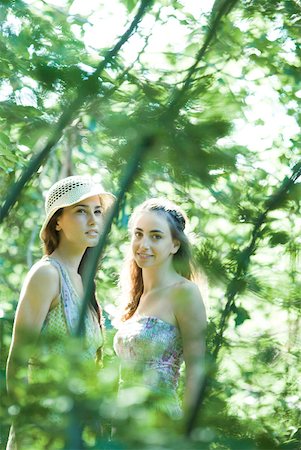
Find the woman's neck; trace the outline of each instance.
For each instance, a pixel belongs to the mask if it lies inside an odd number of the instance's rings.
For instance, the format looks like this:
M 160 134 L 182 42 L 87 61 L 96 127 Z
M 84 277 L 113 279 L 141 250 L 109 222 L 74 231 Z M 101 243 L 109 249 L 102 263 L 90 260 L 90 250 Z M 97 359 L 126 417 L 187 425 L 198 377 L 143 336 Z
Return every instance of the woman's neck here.
M 163 287 L 169 286 L 179 280 L 180 276 L 174 269 L 173 267 L 170 267 L 169 270 L 154 270 L 151 268 L 144 268 L 142 271 L 143 284 L 144 286 L 143 293 L 145 294 L 155 289 L 165 288 Z
M 78 271 L 79 265 L 83 255 L 84 251 L 79 251 L 75 249 L 71 252 L 69 247 L 68 251 L 61 247 L 59 247 L 49 256 L 52 256 L 60 261 L 67 268 L 73 272 L 73 271 L 77 273 Z

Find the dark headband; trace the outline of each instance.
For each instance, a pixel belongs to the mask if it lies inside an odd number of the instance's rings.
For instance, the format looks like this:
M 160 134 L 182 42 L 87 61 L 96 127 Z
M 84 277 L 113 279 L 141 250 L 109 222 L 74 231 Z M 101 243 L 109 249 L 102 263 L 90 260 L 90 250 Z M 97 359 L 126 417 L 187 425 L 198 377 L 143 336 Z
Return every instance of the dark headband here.
M 182 231 L 184 231 L 186 223 L 185 219 L 181 213 L 175 210 L 166 210 L 173 218 L 176 223 L 177 227 Z
M 178 229 L 183 232 L 185 228 L 186 222 L 186 221 L 183 215 L 179 211 L 172 209 L 167 208 L 169 207 L 161 206 L 155 206 L 151 208 L 151 210 L 160 211 L 166 212 L 167 213 L 172 217 L 173 221 Z

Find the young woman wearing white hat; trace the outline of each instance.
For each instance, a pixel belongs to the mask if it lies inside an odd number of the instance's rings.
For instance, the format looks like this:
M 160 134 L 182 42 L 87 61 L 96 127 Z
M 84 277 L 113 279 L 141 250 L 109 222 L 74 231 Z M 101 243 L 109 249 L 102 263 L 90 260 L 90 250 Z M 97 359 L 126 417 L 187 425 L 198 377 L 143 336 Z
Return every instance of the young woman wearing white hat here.
M 97 245 L 103 225 L 104 214 L 114 201 L 114 196 L 104 191 L 101 185 L 95 184 L 90 177 L 83 176 L 71 176 L 57 182 L 50 189 L 47 195 L 45 204 L 46 216 L 40 234 L 44 247 L 44 257 L 35 264 L 28 273 L 22 288 L 15 318 L 11 345 L 7 365 L 7 387 L 9 395 L 13 395 L 18 385 L 18 373 L 23 366 L 28 364 L 28 379 L 33 382 L 38 381 L 41 363 L 42 347 L 44 353 L 46 343 L 46 352 L 57 355 L 64 355 L 64 341 L 66 337 L 75 333 L 81 308 L 81 302 L 83 298 L 83 287 L 82 278 L 79 272 L 80 264 L 87 249 Z M 83 359 L 96 359 L 97 350 L 102 346 L 102 337 L 99 308 L 95 297 L 88 308 L 85 320 L 85 338 L 87 345 L 81 350 Z M 27 344 L 36 342 L 34 354 L 28 353 Z M 15 448 L 14 439 L 10 439 L 7 448 Z M 48 338 L 53 338 L 53 344 L 47 346 Z

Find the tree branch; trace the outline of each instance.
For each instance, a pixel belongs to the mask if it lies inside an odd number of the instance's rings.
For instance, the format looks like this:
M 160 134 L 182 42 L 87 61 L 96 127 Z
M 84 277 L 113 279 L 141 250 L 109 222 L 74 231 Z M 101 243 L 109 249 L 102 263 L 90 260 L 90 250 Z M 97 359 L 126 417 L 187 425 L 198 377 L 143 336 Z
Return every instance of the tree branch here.
M 190 68 L 186 77 L 183 82 L 183 88 L 175 93 L 174 97 L 171 101 L 171 109 L 179 110 L 186 103 L 185 96 L 186 93 L 189 89 L 193 80 L 193 76 L 198 69 L 198 66 L 216 35 L 217 30 L 219 27 L 223 18 L 228 14 L 233 7 L 234 7 L 238 0 L 222 0 L 222 3 L 220 0 L 216 0 L 212 10 L 210 18 L 209 31 L 203 44 L 196 56 L 195 60 L 193 64 Z M 216 4 L 221 3 L 219 6 Z
M 235 298 L 239 292 L 239 283 L 246 275 L 249 265 L 251 256 L 255 253 L 257 242 L 261 237 L 261 231 L 269 212 L 278 208 L 284 198 L 301 175 L 301 161 L 292 168 L 292 174 L 288 179 L 286 176 L 281 185 L 275 193 L 271 195 L 267 201 L 265 210 L 260 214 L 255 222 L 250 243 L 250 244 L 241 251 L 237 259 L 238 262 L 236 272 L 231 281 L 229 282 L 226 293 L 227 302 L 220 320 L 219 331 L 216 337 L 215 347 L 212 354 L 214 361 L 216 361 L 219 352 L 222 345 L 225 327 L 231 313 Z M 186 434 L 190 435 L 196 420 L 198 412 L 205 398 L 207 389 L 209 384 L 209 379 L 212 374 L 207 374 L 200 389 L 198 397 L 187 423 Z
M 148 7 L 152 4 L 153 0 L 142 0 L 138 11 L 129 27 L 112 49 L 108 51 L 103 61 L 98 66 L 95 72 L 91 75 L 80 85 L 77 92 L 77 96 L 67 109 L 63 113 L 54 128 L 52 135 L 43 149 L 36 155 L 32 157 L 28 165 L 23 171 L 20 177 L 10 188 L 5 201 L 0 210 L 0 225 L 16 202 L 20 193 L 26 184 L 37 171 L 46 159 L 52 149 L 58 142 L 62 136 L 64 130 L 71 122 L 75 114 L 85 101 L 91 94 L 89 87 L 95 81 L 97 82 L 99 76 L 104 69 L 116 56 L 121 48 L 127 41 L 140 22 Z

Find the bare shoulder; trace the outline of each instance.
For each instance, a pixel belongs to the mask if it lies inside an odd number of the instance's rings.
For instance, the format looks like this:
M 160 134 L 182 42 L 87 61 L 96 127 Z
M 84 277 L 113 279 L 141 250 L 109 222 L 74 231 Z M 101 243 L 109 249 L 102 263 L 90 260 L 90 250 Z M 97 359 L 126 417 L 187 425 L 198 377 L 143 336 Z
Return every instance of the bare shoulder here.
M 181 301 L 184 299 L 190 300 L 191 301 L 202 302 L 202 299 L 201 294 L 199 288 L 196 283 L 193 282 L 187 279 L 183 278 L 182 280 L 174 285 L 172 289 L 172 296 L 175 302 Z
M 173 291 L 171 299 L 172 301 L 175 317 L 176 315 L 177 320 L 183 322 L 187 318 L 193 318 L 206 321 L 206 312 L 205 307 L 199 288 L 197 284 L 189 280 L 184 279 L 173 287 Z
M 59 275 L 58 271 L 49 261 L 41 259 L 41 260 L 34 264 L 31 268 L 28 274 L 27 278 L 31 279 L 33 281 L 43 281 L 50 280 L 48 281 L 52 283 L 55 282 L 59 282 Z
M 32 266 L 25 279 L 21 291 L 16 315 L 15 328 L 20 329 L 35 330 L 39 332 L 49 310 L 58 297 L 60 290 L 60 276 L 56 268 L 51 265 L 48 261 L 42 259 Z
M 23 286 L 22 293 L 27 292 L 35 292 L 39 294 L 43 291 L 44 295 L 48 295 L 48 294 L 52 297 L 58 295 L 59 291 L 60 280 L 60 276 L 57 269 L 48 261 L 42 259 L 33 265 L 29 271 L 25 279 Z

